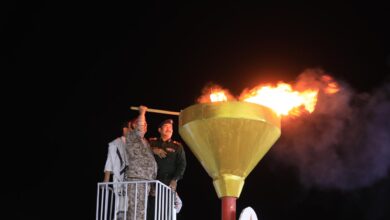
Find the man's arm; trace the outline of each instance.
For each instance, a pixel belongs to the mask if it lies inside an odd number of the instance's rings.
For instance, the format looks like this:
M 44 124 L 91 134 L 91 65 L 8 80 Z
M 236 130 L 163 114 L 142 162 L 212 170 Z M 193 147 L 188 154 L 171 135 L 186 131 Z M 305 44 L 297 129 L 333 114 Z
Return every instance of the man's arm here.
M 139 108 L 139 115 L 137 121 L 137 125 L 138 125 L 135 130 L 135 132 L 139 137 L 143 138 L 146 132 L 145 127 L 147 123 L 146 124 L 146 119 L 145 115 L 147 108 L 146 106 L 142 106 L 142 104 Z
M 109 171 L 105 171 L 104 174 L 104 180 L 102 181 L 106 182 L 110 182 L 111 172 Z
M 115 147 L 116 146 L 111 145 L 111 142 L 109 145 L 107 156 L 106 162 L 104 170 L 104 182 L 108 182 L 110 181 L 110 177 L 114 168 L 113 159 L 113 151 Z
M 146 106 L 142 106 L 142 104 L 139 108 L 139 114 L 137 124 L 138 122 L 138 126 L 140 126 L 140 127 L 146 124 L 146 119 L 145 115 L 147 108 Z
M 143 126 L 146 126 L 146 119 L 145 115 L 147 108 L 146 106 L 140 106 L 139 109 L 139 114 L 135 123 L 138 125 L 133 129 L 128 131 L 126 135 L 126 139 L 131 142 L 133 140 L 138 138 L 139 137 L 143 138 L 145 134 L 145 133 L 144 129 L 140 128 Z
M 177 160 L 175 166 L 176 164 L 176 170 L 173 179 L 177 181 L 178 180 L 182 179 L 186 168 L 186 158 L 184 150 L 182 145 L 180 143 L 180 147 L 178 149 L 178 155 Z

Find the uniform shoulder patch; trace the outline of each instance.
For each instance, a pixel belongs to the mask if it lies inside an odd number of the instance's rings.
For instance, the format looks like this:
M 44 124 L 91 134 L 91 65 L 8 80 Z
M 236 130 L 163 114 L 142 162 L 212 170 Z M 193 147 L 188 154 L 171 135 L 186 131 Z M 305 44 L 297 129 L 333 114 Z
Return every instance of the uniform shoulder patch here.
M 181 145 L 181 143 L 177 141 L 173 141 L 174 144 Z

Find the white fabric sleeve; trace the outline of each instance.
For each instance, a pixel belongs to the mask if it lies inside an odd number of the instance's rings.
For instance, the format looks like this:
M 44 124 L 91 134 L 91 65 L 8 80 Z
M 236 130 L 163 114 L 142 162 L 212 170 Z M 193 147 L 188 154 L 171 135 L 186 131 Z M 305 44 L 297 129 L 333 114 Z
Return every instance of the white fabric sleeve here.
M 116 152 L 113 152 L 115 147 L 116 146 L 114 146 L 110 144 L 109 145 L 107 156 L 107 158 L 104 170 L 105 171 L 113 172 L 114 170 L 114 166 L 113 161 L 114 163 L 113 159 L 115 158 L 113 158 L 115 154 L 114 153 Z
M 183 204 L 182 205 L 182 201 L 177 193 L 176 193 L 174 205 L 175 207 L 176 213 L 179 213 L 181 209 Z

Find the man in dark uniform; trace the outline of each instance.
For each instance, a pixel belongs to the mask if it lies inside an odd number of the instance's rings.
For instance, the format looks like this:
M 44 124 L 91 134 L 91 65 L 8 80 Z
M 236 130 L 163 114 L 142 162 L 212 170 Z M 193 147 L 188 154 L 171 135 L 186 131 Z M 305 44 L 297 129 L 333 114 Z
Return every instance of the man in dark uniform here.
M 157 180 L 158 180 L 172 188 L 175 192 L 177 185 L 177 181 L 182 178 L 186 167 L 186 159 L 184 150 L 182 144 L 178 142 L 171 139 L 173 132 L 173 119 L 167 119 L 160 123 L 158 130 L 160 134 L 160 138 L 150 138 L 149 142 L 155 157 L 158 167 Z
M 150 138 L 149 141 L 151 147 L 156 161 L 158 166 L 157 179 L 163 183 L 168 186 L 174 191 L 176 191 L 177 185 L 178 180 L 182 179 L 184 172 L 186 168 L 186 159 L 184 150 L 182 144 L 178 142 L 171 139 L 173 132 L 173 119 L 167 119 L 160 123 L 158 130 L 160 134 L 160 138 Z M 155 212 L 154 195 L 149 198 L 148 219 L 153 219 L 154 213 Z M 174 203 L 178 202 L 176 199 Z

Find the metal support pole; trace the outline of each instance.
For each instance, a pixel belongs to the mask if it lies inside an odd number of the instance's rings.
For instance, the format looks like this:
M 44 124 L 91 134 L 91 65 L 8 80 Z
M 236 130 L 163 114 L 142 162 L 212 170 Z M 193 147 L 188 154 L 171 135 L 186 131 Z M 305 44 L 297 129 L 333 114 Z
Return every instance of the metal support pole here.
M 223 197 L 221 198 L 222 210 L 222 220 L 236 220 L 236 197 L 232 197 L 226 196 L 228 197 Z

